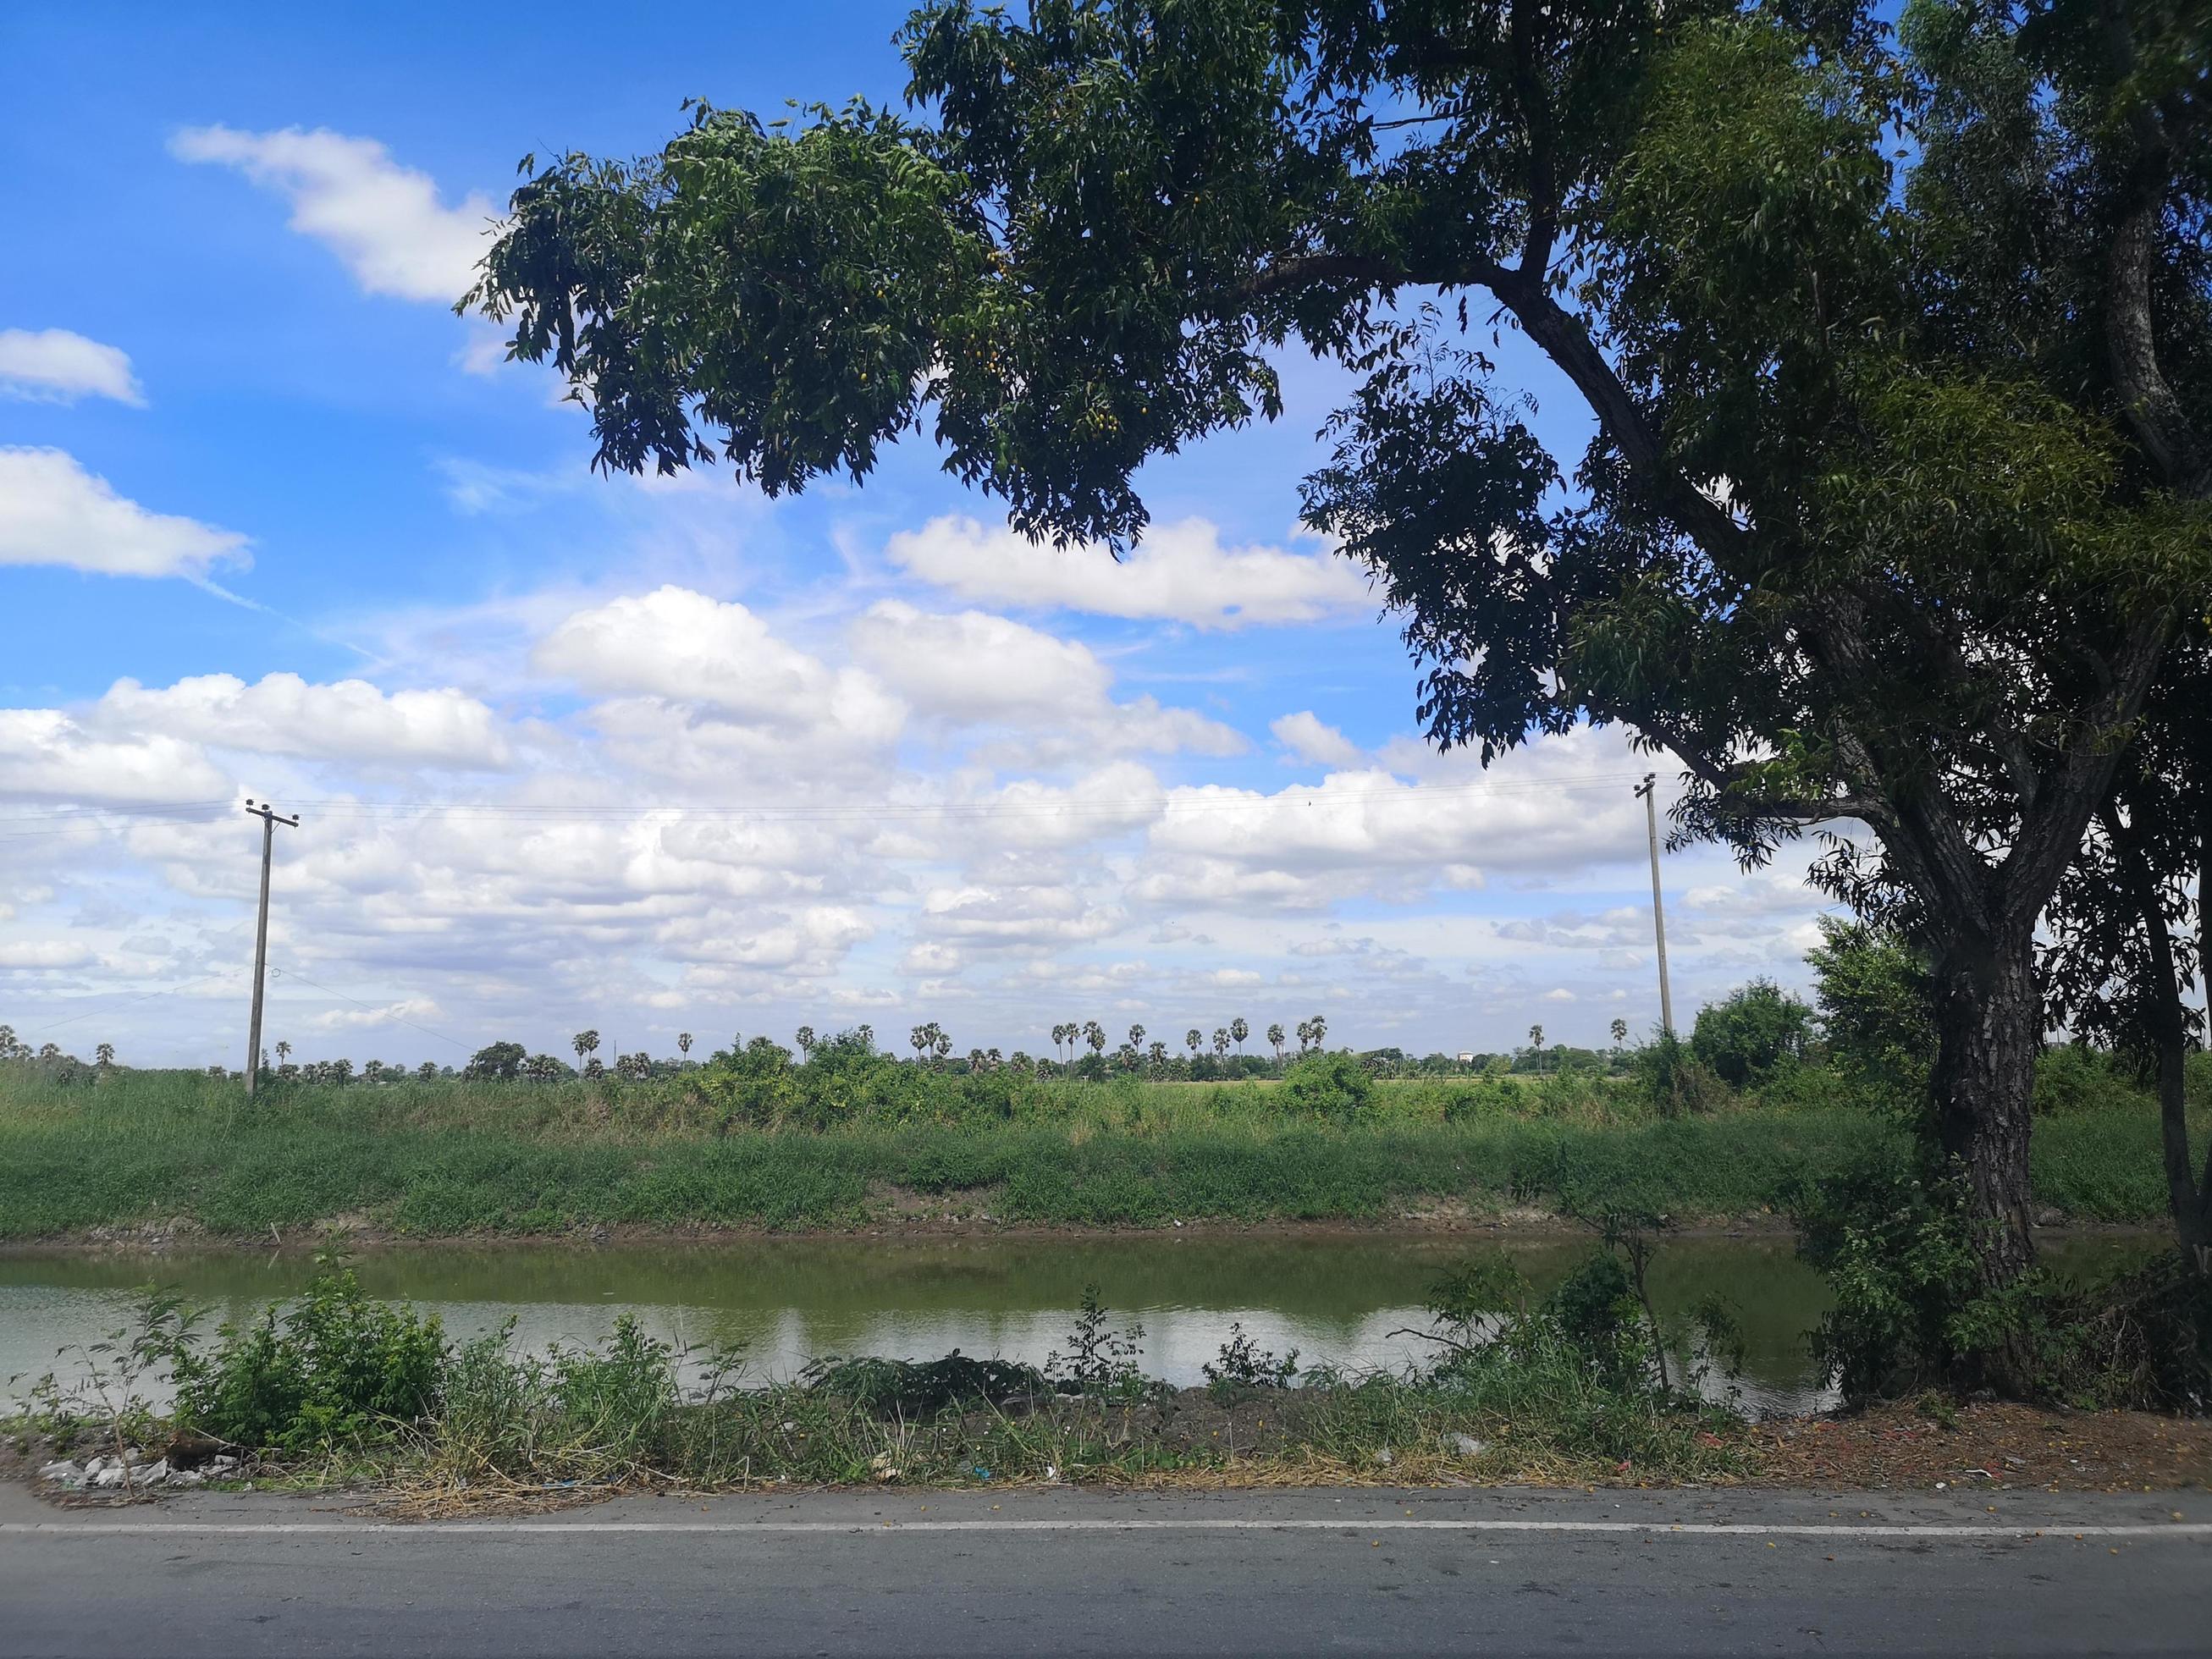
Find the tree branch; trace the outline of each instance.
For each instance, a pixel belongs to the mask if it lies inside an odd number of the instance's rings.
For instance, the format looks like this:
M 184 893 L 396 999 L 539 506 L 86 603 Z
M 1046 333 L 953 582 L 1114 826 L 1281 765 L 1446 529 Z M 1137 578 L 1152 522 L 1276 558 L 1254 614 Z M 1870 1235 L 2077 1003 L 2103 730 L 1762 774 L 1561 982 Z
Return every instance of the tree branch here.
M 2176 627 L 2171 611 L 2150 606 L 2136 615 L 2114 665 L 2116 678 L 2039 797 L 2035 809 L 2023 812 L 2020 834 L 2000 868 L 2009 921 L 2032 926 L 2077 848 L 2089 818 L 2107 795 L 2124 747 L 2116 734 L 2138 719 Z
M 1748 533 L 1673 465 L 1643 410 L 1600 351 L 1582 321 L 1559 306 L 1546 286 L 1541 271 L 1499 270 L 1491 286 L 1534 340 L 1585 397 L 1607 436 L 1636 471 L 1664 512 L 1722 568 L 1734 568 L 1750 540 Z
M 2198 500 L 2212 497 L 2212 448 L 2195 428 L 2164 374 L 2158 356 L 2150 298 L 2159 233 L 2172 180 L 2172 147 L 2149 106 L 2138 106 L 2129 112 L 2128 125 L 2136 153 L 2126 173 L 2121 214 L 2108 252 L 2106 265 L 2106 342 L 2113 374 L 2127 420 L 2155 468 L 2172 489 Z M 2124 76 L 2135 71 L 2136 58 L 2124 8 L 2115 0 L 2106 0 L 2101 9 L 2114 67 Z

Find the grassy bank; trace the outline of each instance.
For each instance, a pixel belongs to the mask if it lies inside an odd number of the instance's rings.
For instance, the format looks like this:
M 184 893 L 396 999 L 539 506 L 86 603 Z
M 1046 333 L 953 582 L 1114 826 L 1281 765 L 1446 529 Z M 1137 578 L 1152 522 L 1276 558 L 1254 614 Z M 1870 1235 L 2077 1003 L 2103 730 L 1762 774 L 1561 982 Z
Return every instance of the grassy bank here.
M 238 1083 L 190 1073 L 107 1071 L 63 1084 L 30 1067 L 0 1067 L 0 1238 L 26 1240 L 184 1218 L 221 1236 L 261 1236 L 341 1217 L 404 1235 L 544 1234 L 590 1225 L 826 1228 L 948 1213 L 1033 1225 L 1159 1225 L 1179 1220 L 1376 1220 L 1444 1206 L 1474 1212 L 1629 1206 L 1686 1218 L 1728 1218 L 1785 1207 L 1802 1181 L 1899 1144 L 1881 1120 L 1801 1085 L 1785 1098 L 1741 1102 L 1697 1116 L 1661 1119 L 1617 1084 L 1589 1079 L 1380 1083 L 1351 1110 L 1297 1100 L 1278 1085 L 1034 1084 L 975 1095 L 993 1079 L 950 1079 L 939 1109 L 858 1115 L 817 1128 L 758 1115 L 682 1082 L 535 1084 L 448 1079 L 274 1091 L 249 1106 Z M 2165 1214 L 2154 1111 L 2133 1103 L 2059 1113 L 2038 1123 L 2034 1175 L 2039 1200 L 2081 1220 L 2154 1223 Z

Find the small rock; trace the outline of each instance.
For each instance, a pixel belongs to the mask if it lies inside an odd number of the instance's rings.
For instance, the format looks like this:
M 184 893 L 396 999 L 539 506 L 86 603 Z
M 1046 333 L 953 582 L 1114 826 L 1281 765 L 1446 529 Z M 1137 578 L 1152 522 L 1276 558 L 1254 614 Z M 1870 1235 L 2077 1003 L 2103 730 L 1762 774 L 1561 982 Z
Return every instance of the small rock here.
M 1480 1455 L 1489 1449 L 1487 1442 L 1463 1433 L 1455 1433 L 1449 1437 L 1453 1449 L 1459 1456 L 1471 1457 Z
M 206 1477 L 202 1471 L 194 1469 L 172 1470 L 167 1484 L 172 1486 L 196 1486 L 203 1484 Z
M 223 1454 L 227 1443 L 214 1437 L 188 1430 L 180 1430 L 173 1435 L 164 1454 L 173 1471 L 204 1467 Z
M 85 1472 L 75 1462 L 64 1460 L 46 1464 L 38 1471 L 40 1479 L 64 1482 L 82 1481 Z
M 2033 1215 L 2033 1224 L 2039 1228 L 2057 1227 L 2063 1224 L 2065 1218 L 2063 1212 L 2057 1208 L 2046 1206 L 2038 1209 Z
M 2025 1460 L 2011 1455 L 2006 1455 L 2003 1461 L 2007 1467 L 2014 1468 L 2023 1468 L 2027 1467 Z
M 210 1471 L 219 1476 L 234 1470 L 239 1465 L 239 1459 L 230 1455 L 219 1455 L 211 1460 L 208 1466 Z
M 135 1486 L 152 1486 L 165 1483 L 170 1474 L 169 1467 L 165 1459 L 132 1468 L 129 1477 L 131 1485 Z
M 129 1472 L 120 1463 L 111 1463 L 96 1476 L 92 1478 L 88 1484 L 103 1488 L 112 1488 L 122 1486 Z
M 1376 1450 L 1372 1455 L 1372 1462 L 1378 1466 L 1386 1467 L 1391 1466 L 1395 1461 L 1394 1454 L 1388 1449 Z
M 101 1456 L 95 1456 L 88 1461 L 82 1472 L 87 1479 L 94 1478 L 102 1472 L 107 1465 L 107 1460 Z

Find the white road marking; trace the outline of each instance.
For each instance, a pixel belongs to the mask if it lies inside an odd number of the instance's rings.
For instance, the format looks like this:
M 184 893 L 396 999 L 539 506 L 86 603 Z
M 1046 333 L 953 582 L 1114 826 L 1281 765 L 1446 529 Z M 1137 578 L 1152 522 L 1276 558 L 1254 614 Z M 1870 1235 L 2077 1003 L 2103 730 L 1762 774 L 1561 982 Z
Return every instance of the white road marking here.
M 0 1522 L 0 1534 L 87 1537 L 101 1535 L 245 1536 L 398 1534 L 528 1534 L 550 1537 L 612 1534 L 776 1534 L 963 1533 L 1092 1533 L 1271 1531 L 1527 1533 L 1612 1535 L 1758 1537 L 1960 1540 L 2051 1537 L 2057 1539 L 2191 1539 L 2212 1537 L 2212 1522 L 2088 1523 L 1829 1523 L 1592 1521 L 1501 1518 L 1270 1519 L 1202 1517 L 1172 1519 L 1119 1518 L 702 1522 L 678 1521 L 446 1520 L 413 1522 L 350 1521 L 272 1522 Z

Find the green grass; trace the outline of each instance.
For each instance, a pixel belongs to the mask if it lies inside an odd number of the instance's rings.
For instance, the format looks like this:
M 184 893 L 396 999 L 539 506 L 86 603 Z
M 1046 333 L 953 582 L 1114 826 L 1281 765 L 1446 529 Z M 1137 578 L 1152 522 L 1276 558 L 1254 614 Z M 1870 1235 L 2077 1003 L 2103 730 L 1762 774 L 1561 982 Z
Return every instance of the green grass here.
M 298 1089 L 248 1105 L 238 1084 L 190 1073 L 112 1071 L 70 1084 L 14 1066 L 0 1068 L 0 1238 L 25 1240 L 185 1218 L 224 1237 L 264 1235 L 352 1215 L 404 1234 L 545 1233 L 600 1224 L 796 1228 L 849 1225 L 889 1215 L 896 1194 L 1017 1224 L 1160 1225 L 1179 1219 L 1379 1219 L 1442 1201 L 1477 1208 L 1632 1206 L 1692 1219 L 1784 1208 L 1801 1180 L 1901 1142 L 1883 1121 L 1850 1106 L 1740 1104 L 1709 1115 L 1661 1121 L 1601 1080 L 1566 1079 L 1499 1092 L 1484 1085 L 1384 1084 L 1353 1116 L 1292 1114 L 1273 1085 L 1032 1085 L 988 1121 L 864 1119 L 820 1130 L 750 1127 L 677 1085 L 414 1083 Z M 2155 1222 L 2165 1213 L 2154 1111 L 2128 1105 L 2048 1118 L 2038 1125 L 2034 1171 L 2039 1199 L 2084 1219 Z

